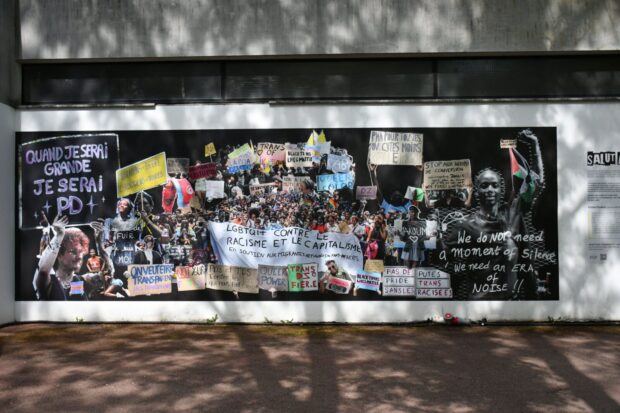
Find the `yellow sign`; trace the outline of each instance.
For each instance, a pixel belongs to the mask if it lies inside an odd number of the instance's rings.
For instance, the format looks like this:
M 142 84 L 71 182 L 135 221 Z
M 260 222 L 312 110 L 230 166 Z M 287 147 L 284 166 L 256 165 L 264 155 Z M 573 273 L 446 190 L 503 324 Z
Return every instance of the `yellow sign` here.
M 116 170 L 117 197 L 122 197 L 153 188 L 166 183 L 168 178 L 165 152 L 160 153 L 130 165 Z
M 209 156 L 214 155 L 216 154 L 216 150 L 213 142 L 206 145 L 205 146 L 205 156 Z

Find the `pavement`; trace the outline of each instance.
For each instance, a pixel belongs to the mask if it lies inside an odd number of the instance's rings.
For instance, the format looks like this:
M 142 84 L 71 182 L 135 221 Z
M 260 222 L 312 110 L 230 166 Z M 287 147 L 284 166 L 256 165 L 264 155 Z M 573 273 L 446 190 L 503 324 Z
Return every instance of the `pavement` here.
M 168 324 L 23 324 L 0 328 L 0 412 L 13 412 L 336 412 L 620 412 L 620 326 L 491 326 L 479 327 L 421 326 L 263 326 Z

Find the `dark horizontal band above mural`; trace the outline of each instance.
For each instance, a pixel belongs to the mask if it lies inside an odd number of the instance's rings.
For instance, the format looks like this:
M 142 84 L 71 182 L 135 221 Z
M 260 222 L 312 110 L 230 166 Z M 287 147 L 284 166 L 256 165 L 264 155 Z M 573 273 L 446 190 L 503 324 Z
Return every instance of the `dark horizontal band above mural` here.
M 50 64 L 23 64 L 23 88 L 22 105 L 132 103 L 237 102 L 348 100 L 354 101 L 363 100 L 457 99 L 554 98 L 595 98 L 620 96 L 620 56 L 587 55 L 583 56 L 410 59 L 381 59 L 206 61 L 72 63 Z

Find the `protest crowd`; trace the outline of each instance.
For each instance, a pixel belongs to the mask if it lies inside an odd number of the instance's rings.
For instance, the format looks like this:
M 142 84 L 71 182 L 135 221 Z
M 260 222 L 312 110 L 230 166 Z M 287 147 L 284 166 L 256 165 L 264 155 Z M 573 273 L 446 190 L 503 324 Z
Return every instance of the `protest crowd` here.
M 193 267 L 218 262 L 212 243 L 208 222 L 225 222 L 259 230 L 271 230 L 294 227 L 325 233 L 352 234 L 359 242 L 364 259 L 381 260 L 387 265 L 412 267 L 425 261 L 421 237 L 408 237 L 406 223 L 418 221 L 420 194 L 415 195 L 417 199 L 408 200 L 396 193 L 396 205 L 375 201 L 382 194 L 373 186 L 368 197 L 355 193 L 355 163 L 345 149 L 332 147 L 323 134 L 313 133 L 307 142 L 296 144 L 274 144 L 270 143 L 246 144 L 235 147 L 228 145 L 205 157 L 207 162 L 196 161 L 194 165 L 189 165 L 189 159 L 168 159 L 168 180 L 161 190 L 161 208 L 155 204 L 153 196 L 145 191 L 117 200 L 117 216 L 106 218 L 101 232 L 102 244 L 90 250 L 84 245 L 83 265 L 74 272 L 86 274 L 61 283 L 65 289 L 76 282 L 89 293 L 82 296 L 92 299 L 128 297 L 128 266 L 136 264 L 168 264 Z M 50 244 L 57 229 L 62 227 L 62 221 L 46 222 L 41 243 L 41 255 Z M 355 280 L 333 261 L 339 278 Z M 374 212 L 369 210 L 369 202 L 379 206 Z M 35 289 L 40 292 L 43 288 L 35 283 Z M 321 283 L 320 291 L 324 292 L 325 283 Z M 87 263 L 99 263 L 94 268 Z

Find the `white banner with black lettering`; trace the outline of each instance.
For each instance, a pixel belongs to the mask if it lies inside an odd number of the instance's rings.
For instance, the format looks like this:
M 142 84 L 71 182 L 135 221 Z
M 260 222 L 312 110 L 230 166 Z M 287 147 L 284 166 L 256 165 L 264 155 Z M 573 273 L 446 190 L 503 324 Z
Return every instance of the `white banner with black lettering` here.
M 337 265 L 348 272 L 354 273 L 363 268 L 363 256 L 361 247 L 357 238 L 353 234 L 326 233 L 294 227 L 290 227 L 273 230 L 259 230 L 229 223 L 223 223 L 209 222 L 211 241 L 214 252 L 220 264 L 250 268 L 258 268 L 258 265 L 269 265 L 274 266 L 281 265 L 307 263 L 317 263 L 321 272 L 326 270 L 325 263 L 329 260 L 335 260 Z

